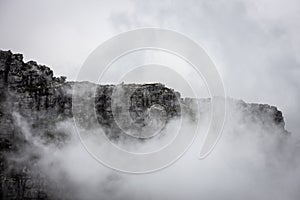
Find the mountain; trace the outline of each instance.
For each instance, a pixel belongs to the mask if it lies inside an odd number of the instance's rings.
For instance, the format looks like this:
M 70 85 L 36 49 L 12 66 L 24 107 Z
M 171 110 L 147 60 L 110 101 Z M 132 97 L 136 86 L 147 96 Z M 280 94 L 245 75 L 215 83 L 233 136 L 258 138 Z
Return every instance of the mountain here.
M 160 83 L 146 84 L 99 85 L 88 82 L 77 82 L 67 81 L 65 77 L 55 77 L 51 69 L 34 61 L 24 62 L 22 54 L 15 54 L 10 51 L 0 51 L 0 163 L 0 170 L 1 192 L 3 199 L 52 199 L 47 184 L 41 183 L 41 178 L 32 178 L 31 171 L 36 170 L 34 166 L 35 161 L 39 159 L 39 155 L 27 155 L 30 157 L 21 161 L 12 159 L 13 155 L 18 155 L 26 147 L 31 145 L 25 130 L 30 130 L 30 134 L 43 138 L 43 142 L 63 146 L 70 136 L 63 131 L 56 128 L 57 123 L 70 120 L 76 115 L 81 117 L 75 120 L 85 129 L 91 129 L 95 124 L 99 124 L 105 130 L 105 134 L 112 140 L 118 140 L 123 130 L 130 130 L 134 136 L 141 140 L 149 136 L 148 131 L 154 129 L 158 126 L 164 126 L 171 120 L 185 114 L 192 121 L 199 120 L 196 111 L 196 103 L 200 104 L 200 119 L 209 109 L 210 99 L 200 99 L 182 98 L 180 93 Z M 228 108 L 235 109 L 244 115 L 238 119 L 245 123 L 260 123 L 265 129 L 274 128 L 278 134 L 287 135 L 283 115 L 276 107 L 265 104 L 250 104 L 240 100 L 228 99 Z M 77 107 L 73 106 L 72 96 L 74 87 L 80 96 Z M 96 119 L 90 121 L 94 114 Z M 130 99 L 124 102 L 123 99 Z M 229 117 L 235 114 L 232 112 Z

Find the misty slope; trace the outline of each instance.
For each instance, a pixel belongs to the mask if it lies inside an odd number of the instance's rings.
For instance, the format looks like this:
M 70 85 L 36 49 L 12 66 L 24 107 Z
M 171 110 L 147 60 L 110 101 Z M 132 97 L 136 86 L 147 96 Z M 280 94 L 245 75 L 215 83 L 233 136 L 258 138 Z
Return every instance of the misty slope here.
M 51 69 L 45 66 L 39 65 L 33 61 L 24 63 L 22 54 L 14 54 L 9 51 L 0 51 L 0 136 L 1 158 L 1 193 L 4 199 L 18 199 L 22 198 L 33 199 L 54 199 L 58 198 L 57 194 L 65 194 L 64 198 L 75 198 L 67 192 L 72 191 L 81 180 L 75 180 L 68 178 L 68 174 L 74 170 L 59 164 L 64 162 L 59 155 L 49 156 L 49 161 L 45 157 L 51 151 L 56 151 L 70 155 L 70 149 L 75 148 L 77 153 L 78 144 L 70 145 L 75 140 L 68 126 L 72 126 L 70 122 L 73 116 L 72 109 L 72 88 L 76 86 L 82 89 L 83 100 L 94 96 L 85 88 L 97 87 L 97 92 L 94 98 L 98 122 L 106 133 L 113 139 L 119 139 L 120 131 L 112 113 L 112 99 L 113 91 L 118 86 L 110 85 L 97 85 L 86 82 L 67 82 L 65 77 L 54 77 Z M 125 84 L 120 86 L 124 95 L 130 94 L 131 100 L 129 109 L 130 115 L 137 127 L 137 132 L 145 126 L 149 114 L 159 111 L 158 116 L 167 122 L 181 115 L 181 108 L 193 124 L 193 120 L 206 120 L 210 104 L 209 99 L 197 99 L 181 98 L 179 93 L 161 84 L 147 84 L 143 85 Z M 284 126 L 284 120 L 281 112 L 276 107 L 265 104 L 249 104 L 240 100 L 228 99 L 228 126 L 225 125 L 225 132 L 229 132 L 233 138 L 244 137 L 245 127 L 248 132 L 254 132 L 250 138 L 261 137 L 270 139 L 269 134 L 274 138 L 276 147 L 284 149 L 285 142 L 276 142 L 283 140 L 289 135 Z M 82 118 L 80 123 L 84 129 L 91 129 L 93 125 L 85 123 L 89 116 L 84 109 L 86 105 L 82 105 Z M 117 178 L 111 182 L 118 184 L 120 176 L 108 175 L 103 178 L 103 182 L 96 182 L 95 185 L 102 184 L 106 181 Z M 61 181 L 66 182 L 65 186 L 60 188 L 61 193 L 54 191 L 53 181 L 57 183 L 60 187 Z M 57 167 L 58 173 L 49 173 L 49 165 Z M 200 119 L 195 112 L 197 102 L 200 106 Z M 78 199 L 87 199 L 88 197 L 76 194 Z M 80 178 L 80 172 L 75 170 L 75 174 Z M 103 190 L 103 196 L 108 195 Z M 64 160 L 71 159 L 73 155 Z M 60 177 L 61 172 L 65 178 Z M 88 185 L 93 189 L 94 185 Z M 78 157 L 83 156 L 79 153 Z M 30 188 L 28 185 L 30 180 Z

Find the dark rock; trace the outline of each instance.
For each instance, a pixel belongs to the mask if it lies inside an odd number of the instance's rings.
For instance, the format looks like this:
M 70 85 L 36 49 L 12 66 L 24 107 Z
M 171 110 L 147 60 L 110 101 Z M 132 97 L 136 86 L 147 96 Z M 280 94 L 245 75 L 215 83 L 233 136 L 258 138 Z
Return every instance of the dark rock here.
M 112 101 L 112 97 L 115 93 L 115 89 L 121 88 L 123 97 L 129 99 L 129 114 L 137 128 L 141 128 L 147 125 L 147 121 L 149 113 L 149 109 L 154 109 L 157 113 L 164 109 L 163 117 L 167 120 L 181 115 L 181 107 L 193 120 L 196 116 L 194 109 L 197 101 L 202 105 L 200 112 L 204 112 L 211 99 L 202 99 L 198 100 L 189 98 L 181 98 L 179 93 L 159 83 L 155 84 L 123 84 L 118 86 L 112 85 L 97 85 L 87 82 L 67 82 L 65 77 L 55 77 L 52 70 L 46 66 L 37 64 L 34 60 L 24 63 L 22 54 L 14 54 L 10 51 L 0 51 L 0 162 L 2 187 L 0 193 L 4 194 L 5 192 L 3 188 L 4 182 L 19 183 L 28 179 L 28 176 L 17 171 L 9 177 L 3 173 L 7 169 L 6 162 L 3 155 L 4 152 L 17 151 L 17 141 L 22 140 L 19 128 L 16 124 L 14 113 L 17 113 L 25 119 L 29 124 L 31 129 L 35 134 L 39 134 L 52 140 L 65 140 L 66 137 L 61 133 L 56 132 L 53 128 L 57 122 L 69 119 L 73 117 L 72 106 L 72 90 L 75 86 L 82 88 L 82 97 L 83 102 L 87 99 L 93 97 L 98 123 L 107 130 L 114 130 L 111 138 L 117 138 L 120 131 L 114 119 Z M 242 112 L 248 113 L 248 117 L 254 120 L 262 122 L 267 126 L 271 124 L 280 127 L 285 133 L 284 126 L 284 119 L 281 112 L 276 107 L 262 104 L 248 104 L 242 101 L 230 100 L 235 102 Z M 91 128 L 90 124 L 85 123 L 89 117 L 89 113 L 85 112 L 84 107 L 87 105 L 82 105 L 82 116 L 80 120 L 85 128 Z M 34 190 L 35 197 L 26 199 L 47 199 L 47 196 L 43 190 Z M 11 197 L 5 197 L 8 199 L 22 199 L 21 193 L 17 193 Z M 121 105 L 116 104 L 115 109 L 116 113 L 121 115 L 122 109 Z M 89 92 L 89 88 L 97 87 L 95 96 Z

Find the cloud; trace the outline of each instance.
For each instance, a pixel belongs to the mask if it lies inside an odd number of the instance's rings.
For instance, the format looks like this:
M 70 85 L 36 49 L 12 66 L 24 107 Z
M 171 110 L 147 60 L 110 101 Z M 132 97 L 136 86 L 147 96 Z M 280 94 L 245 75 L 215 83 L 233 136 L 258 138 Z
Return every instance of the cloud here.
M 267 199 L 299 199 L 300 160 L 298 155 L 300 151 L 299 141 L 287 136 L 282 127 L 277 125 L 266 115 L 250 111 L 238 101 L 230 101 L 228 119 L 224 129 L 223 136 L 211 155 L 203 160 L 198 160 L 196 156 L 200 146 L 194 145 L 181 159 L 171 166 L 155 173 L 138 175 L 131 175 L 118 173 L 103 166 L 90 157 L 81 144 L 73 131 L 73 125 L 71 121 L 59 122 L 54 130 L 69 135 L 69 139 L 62 145 L 58 146 L 53 143 L 45 143 L 43 138 L 39 135 L 32 134 L 30 129 L 25 119 L 15 114 L 16 126 L 20 127 L 28 144 L 16 155 L 9 154 L 8 160 L 15 160 L 15 168 L 19 161 L 21 165 L 32 162 L 33 155 L 35 155 L 35 165 L 28 165 L 39 169 L 31 173 L 42 173 L 47 177 L 49 190 L 55 196 L 73 199 L 185 199 Z M 202 120 L 210 115 L 204 111 L 201 115 L 201 127 L 206 126 L 209 120 Z M 130 145 L 129 149 L 137 146 L 127 141 L 122 145 Z M 158 145 L 155 143 L 146 141 L 146 145 Z M 190 122 L 184 126 L 190 127 L 194 124 Z M 84 139 L 96 140 L 91 136 Z M 101 150 L 101 142 L 98 146 Z
M 86 3 L 79 1 L 46 1 L 40 2 L 32 0 L 28 1 L 4 1 L 0 1 L 0 26 L 2 30 L 0 34 L 1 49 L 11 49 L 16 52 L 24 53 L 27 60 L 32 59 L 48 65 L 52 68 L 57 75 L 65 75 L 71 80 L 75 80 L 80 67 L 90 52 L 103 42 L 121 31 L 125 31 L 141 27 L 158 27 L 171 29 L 186 34 L 201 44 L 215 63 L 223 78 L 228 95 L 233 97 L 255 102 L 269 103 L 278 106 L 285 114 L 288 129 L 297 133 L 299 129 L 298 123 L 300 108 L 298 103 L 300 83 L 298 78 L 300 74 L 299 62 L 300 48 L 299 30 L 300 24 L 299 1 L 295 0 L 282 1 L 278 0 L 272 1 L 244 1 L 238 0 L 196 1 L 192 0 L 182 1 L 154 1 L 148 2 L 131 0 L 125 1 L 93 1 Z
M 235 0 L 225 1 L 221 0 L 217 1 L 197 1 L 190 0 L 186 1 L 152 1 L 147 3 L 140 1 L 134 1 L 134 11 L 120 13 L 111 15 L 112 22 L 115 24 L 115 28 L 121 31 L 129 30 L 139 27 L 158 27 L 170 29 L 180 32 L 189 36 L 199 43 L 204 48 L 215 63 L 224 81 L 228 96 L 239 98 L 249 101 L 262 103 L 267 102 L 277 106 L 282 110 L 285 115 L 288 129 L 296 133 L 299 129 L 298 123 L 300 110 L 300 107 L 297 101 L 300 97 L 299 90 L 300 86 L 300 82 L 298 78 L 300 74 L 299 62 L 300 44 L 299 36 L 300 16 L 299 12 L 300 6 L 298 1 L 291 0 L 286 2 L 280 1 L 245 1 Z
M 120 32 L 140 27 L 153 26 L 175 30 L 187 35 L 194 39 L 204 47 L 217 66 L 224 80 L 228 95 L 250 101 L 268 103 L 278 106 L 285 116 L 288 130 L 294 132 L 288 139 L 280 137 L 276 128 L 264 129 L 261 123 L 251 121 L 243 122 L 245 117 L 236 106 L 230 107 L 231 116 L 228 121 L 222 137 L 214 152 L 206 159 L 202 161 L 197 160 L 193 149 L 174 165 L 165 170 L 155 174 L 132 176 L 115 173 L 101 166 L 90 157 L 75 138 L 62 148 L 44 145 L 38 137 L 32 147 L 26 150 L 24 154 L 40 154 L 39 165 L 53 180 L 64 186 L 64 194 L 73 194 L 79 199 L 121 199 L 187 199 L 299 199 L 299 129 L 300 109 L 299 100 L 300 75 L 299 60 L 300 47 L 299 30 L 300 24 L 299 0 L 281 1 L 242 1 L 238 0 L 200 1 L 112 1 L 105 1 L 86 3 L 78 1 L 0 1 L 0 38 L 1 48 L 8 49 L 25 54 L 26 59 L 33 59 L 51 66 L 58 75 L 66 75 L 71 79 L 75 79 L 77 71 L 90 52 L 105 40 Z M 67 129 L 71 130 L 68 123 L 64 123 Z M 25 161 L 31 157 L 24 156 Z

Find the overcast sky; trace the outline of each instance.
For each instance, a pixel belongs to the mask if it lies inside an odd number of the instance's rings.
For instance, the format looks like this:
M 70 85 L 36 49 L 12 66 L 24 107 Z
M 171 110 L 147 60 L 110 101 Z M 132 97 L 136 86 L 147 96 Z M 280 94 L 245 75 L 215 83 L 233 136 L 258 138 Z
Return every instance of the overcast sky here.
M 132 0 L 118 1 L 60 1 L 56 0 L 46 1 L 30 0 L 24 1 L 0 0 L 0 49 L 23 53 L 26 61 L 32 59 L 49 66 L 53 69 L 56 75 L 66 75 L 69 80 L 74 80 L 80 67 L 89 54 L 100 44 L 111 37 L 121 32 L 142 27 L 158 27 L 171 29 L 182 33 L 194 39 L 205 49 L 216 65 L 224 81 L 227 95 L 250 102 L 268 103 L 276 106 L 283 111 L 288 129 L 296 134 L 299 132 L 300 107 L 299 103 L 300 93 L 300 1 L 294 0 L 253 0 L 249 1 L 233 0 L 201 1 L 191 0 L 179 1 L 136 1 Z

